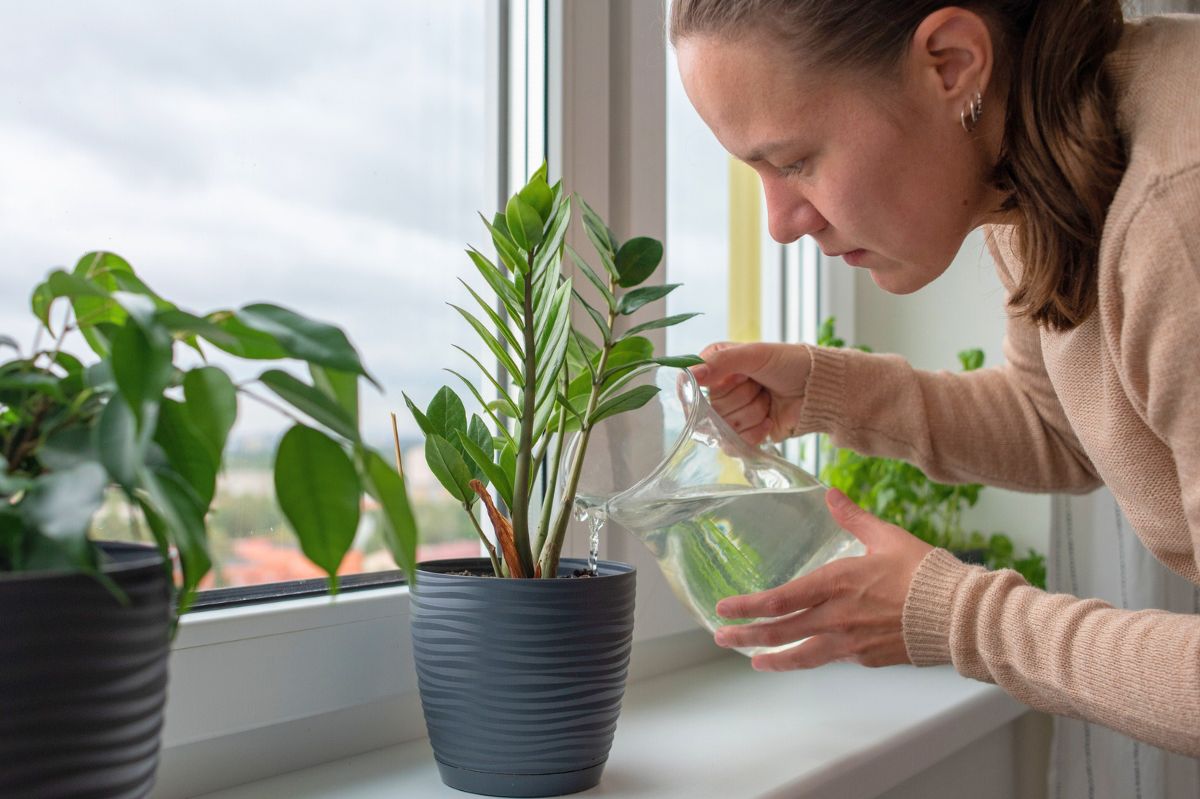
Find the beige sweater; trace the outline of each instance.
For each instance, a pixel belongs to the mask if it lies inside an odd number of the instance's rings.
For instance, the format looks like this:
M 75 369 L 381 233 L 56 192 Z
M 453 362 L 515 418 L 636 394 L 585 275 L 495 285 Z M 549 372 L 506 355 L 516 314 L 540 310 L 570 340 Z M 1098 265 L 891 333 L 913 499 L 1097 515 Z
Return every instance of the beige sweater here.
M 1113 65 L 1121 93 L 1119 121 L 1130 148 L 1129 166 L 1107 217 L 1100 255 L 1098 312 L 1066 334 L 1041 330 L 1027 321 L 1010 319 L 1004 346 L 1005 365 L 966 374 L 917 371 L 898 357 L 815 347 L 801 428 L 832 433 L 834 444 L 870 454 L 911 460 L 940 482 L 977 482 L 1029 492 L 1085 492 L 1107 484 L 1147 548 L 1165 565 L 1194 583 L 1200 583 L 1197 552 L 1200 548 L 1200 17 L 1179 16 L 1130 23 Z M 902 624 L 908 652 L 918 666 L 950 662 L 967 677 L 994 682 L 1034 709 L 1092 720 L 1149 743 L 1200 757 L 1200 617 L 1155 610 L 1128 612 L 1098 600 L 1037 591 L 1013 571 L 990 572 L 961 563 L 944 550 L 935 550 L 919 565 L 906 600 Z M 1001 278 L 1010 289 L 1022 265 L 1009 245 L 1012 229 L 994 228 L 986 232 Z

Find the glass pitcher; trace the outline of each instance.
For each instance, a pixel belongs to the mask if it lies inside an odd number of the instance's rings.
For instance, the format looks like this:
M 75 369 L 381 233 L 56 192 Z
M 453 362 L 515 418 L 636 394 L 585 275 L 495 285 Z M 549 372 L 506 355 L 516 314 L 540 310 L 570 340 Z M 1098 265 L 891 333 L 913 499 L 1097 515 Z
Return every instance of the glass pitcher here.
M 826 487 L 804 470 L 779 456 L 772 447 L 756 447 L 745 442 L 712 408 L 689 370 L 661 367 L 652 375 L 660 390 L 653 400 L 638 410 L 601 420 L 592 431 L 576 497 L 576 518 L 591 521 L 594 533 L 605 519 L 615 521 L 638 537 L 652 552 L 677 597 L 707 629 L 751 621 L 723 619 L 715 611 L 719 599 L 774 588 L 838 558 L 864 554 L 862 543 L 836 525 L 825 504 Z M 738 649 L 748 655 L 787 648 L 783 647 Z M 567 445 L 568 464 L 579 435 Z

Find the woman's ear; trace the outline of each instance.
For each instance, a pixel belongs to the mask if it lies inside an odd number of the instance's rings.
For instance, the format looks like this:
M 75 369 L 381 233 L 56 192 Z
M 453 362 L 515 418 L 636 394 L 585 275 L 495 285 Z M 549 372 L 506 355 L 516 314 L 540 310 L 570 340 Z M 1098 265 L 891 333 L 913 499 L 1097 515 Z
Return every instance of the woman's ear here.
M 994 63 L 991 31 L 982 17 L 963 8 L 947 7 L 934 12 L 925 18 L 914 33 L 909 53 L 909 57 L 917 74 L 941 99 L 950 101 L 956 117 L 959 105 L 977 91 L 985 94 Z

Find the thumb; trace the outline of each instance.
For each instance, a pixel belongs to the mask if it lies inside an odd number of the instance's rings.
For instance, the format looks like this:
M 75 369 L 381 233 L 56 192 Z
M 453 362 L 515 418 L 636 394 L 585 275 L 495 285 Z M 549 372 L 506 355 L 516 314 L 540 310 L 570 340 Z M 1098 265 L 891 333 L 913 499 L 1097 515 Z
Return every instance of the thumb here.
M 718 342 L 708 346 L 700 354 L 705 363 L 691 368 L 692 373 L 699 384 L 711 387 L 729 378 L 736 376 L 752 376 L 769 362 L 770 349 L 761 343 Z
M 835 521 L 844 529 L 849 532 L 870 549 L 872 545 L 878 542 L 881 529 L 886 524 L 856 504 L 844 493 L 838 489 L 832 488 L 826 492 L 826 502 Z

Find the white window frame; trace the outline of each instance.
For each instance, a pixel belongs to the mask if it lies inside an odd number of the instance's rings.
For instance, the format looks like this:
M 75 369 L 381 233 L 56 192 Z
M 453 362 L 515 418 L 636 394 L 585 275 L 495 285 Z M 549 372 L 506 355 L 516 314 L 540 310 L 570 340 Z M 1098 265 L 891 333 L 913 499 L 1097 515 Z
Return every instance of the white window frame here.
M 405 586 L 350 591 L 335 597 L 304 598 L 218 609 L 185 615 L 172 648 L 168 704 L 155 797 L 175 797 L 215 790 L 425 736 L 409 639 L 409 594 Z M 516 22 L 547 31 L 548 83 L 544 88 L 514 67 L 509 48 L 494 47 L 493 74 L 534 87 L 524 106 L 536 113 L 544 90 L 549 128 L 545 142 L 511 138 L 496 153 L 497 196 L 503 196 L 548 154 L 552 172 L 608 219 L 618 236 L 643 235 L 665 238 L 665 80 L 645 80 L 645 75 L 664 76 L 666 51 L 662 39 L 663 7 L 658 3 L 618 0 L 608 3 L 561 0 L 497 0 L 486 5 L 491 40 L 497 41 Z M 646 549 L 628 534 L 612 534 L 603 543 L 601 557 L 633 563 L 639 569 L 634 661 L 629 679 L 637 679 L 698 662 L 721 652 L 677 603 Z M 581 530 L 574 526 L 564 551 L 587 552 Z M 489 114 L 499 121 L 507 111 L 493 101 Z M 525 125 L 508 115 L 508 132 Z

